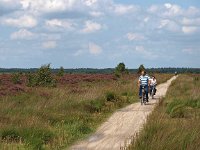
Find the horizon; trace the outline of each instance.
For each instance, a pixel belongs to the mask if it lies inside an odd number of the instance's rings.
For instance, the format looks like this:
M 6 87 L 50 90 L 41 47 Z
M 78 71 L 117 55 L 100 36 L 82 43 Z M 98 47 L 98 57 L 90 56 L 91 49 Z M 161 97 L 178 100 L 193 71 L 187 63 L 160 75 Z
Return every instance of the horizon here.
M 37 0 L 0 0 L 0 7 L 0 68 L 37 68 L 44 64 L 52 63 L 52 68 L 58 68 L 62 66 L 69 69 L 92 68 L 100 69 L 113 68 L 120 62 L 124 62 L 128 68 L 138 68 L 141 63 L 147 68 L 184 68 L 200 68 L 200 4 L 198 0 L 179 0 L 175 1 L 155 0 L 144 1 L 138 0 L 65 0 L 45 0 L 41 1 Z
M 200 68 L 190 67 L 147 67 L 149 68 L 144 68 L 148 70 L 149 69 L 200 69 Z M 94 69 L 95 71 L 95 69 L 99 70 L 104 69 L 115 69 L 115 67 L 101 68 L 68 68 L 62 67 L 65 69 L 68 70 L 69 69 L 70 71 L 70 69 L 74 70 L 79 69 Z M 4 68 L 0 67 L 0 69 L 23 69 L 27 70 L 32 69 L 38 69 L 42 66 L 34 68 Z M 140 67 L 136 68 L 130 68 L 126 67 L 127 69 L 132 70 L 136 70 Z M 61 67 L 63 66 L 58 67 L 56 68 L 52 68 L 52 67 L 50 68 L 54 70 L 55 69 L 60 69 L 60 67 Z

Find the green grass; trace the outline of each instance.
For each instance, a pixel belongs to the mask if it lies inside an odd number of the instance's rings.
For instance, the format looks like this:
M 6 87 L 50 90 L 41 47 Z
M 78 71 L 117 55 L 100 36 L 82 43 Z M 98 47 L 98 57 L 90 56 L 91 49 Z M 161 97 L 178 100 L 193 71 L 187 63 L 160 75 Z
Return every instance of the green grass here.
M 173 150 L 198 150 L 200 146 L 200 106 L 199 108 L 200 100 L 200 79 L 199 81 L 200 75 L 195 75 L 189 74 L 191 75 L 183 75 L 179 76 L 177 80 L 173 82 L 169 89 L 165 98 L 160 103 L 154 111 L 150 116 L 146 124 L 138 137 L 134 139 L 133 138 L 133 142 L 129 149 L 138 150 L 164 150 L 168 149 Z
M 107 119 L 115 110 L 135 102 L 138 100 L 137 75 L 130 75 L 115 81 L 101 81 L 89 83 L 90 82 L 81 82 L 76 85 L 68 85 L 54 88 L 36 87 L 29 88 L 27 92 L 22 93 L 15 96 L 5 96 L 0 98 L 0 149 L 18 149 L 22 150 L 27 149 L 56 149 L 60 149 L 67 148 L 75 142 L 84 138 L 95 131 L 99 125 Z M 162 76 L 160 83 L 165 81 L 173 75 L 162 74 L 157 76 Z

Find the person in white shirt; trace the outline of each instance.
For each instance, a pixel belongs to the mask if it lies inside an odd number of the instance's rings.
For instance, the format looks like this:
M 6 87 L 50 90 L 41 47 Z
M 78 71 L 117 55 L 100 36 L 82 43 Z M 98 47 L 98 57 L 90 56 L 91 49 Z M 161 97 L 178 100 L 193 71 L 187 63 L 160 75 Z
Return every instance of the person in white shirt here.
M 143 70 L 142 72 L 141 70 L 141 76 L 140 76 L 138 81 L 139 93 L 139 97 L 141 100 L 142 96 L 142 87 L 146 88 L 145 89 L 146 95 L 146 99 L 148 103 L 149 101 L 147 100 L 149 100 L 148 96 L 150 81 L 150 77 L 145 73 L 147 72 Z
M 156 89 L 156 85 L 157 85 L 157 80 L 156 80 L 155 76 L 152 76 L 152 78 L 151 78 L 151 82 L 150 82 L 150 95 L 152 95 L 152 94 L 155 95 L 156 94 L 156 90 L 158 90 Z M 153 91 L 153 90 L 155 90 Z M 152 92 L 153 92 L 153 93 Z

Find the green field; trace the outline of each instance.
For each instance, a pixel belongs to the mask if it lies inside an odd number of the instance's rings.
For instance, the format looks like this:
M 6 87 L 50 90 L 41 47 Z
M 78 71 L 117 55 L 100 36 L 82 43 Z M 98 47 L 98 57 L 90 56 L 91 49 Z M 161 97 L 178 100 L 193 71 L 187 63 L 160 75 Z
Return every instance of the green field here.
M 14 96 L 9 95 L 0 97 L 0 132 L 1 138 L 0 149 L 60 149 L 65 148 L 77 141 L 87 136 L 96 130 L 97 127 L 117 109 L 138 101 L 138 90 L 137 83 L 138 75 L 134 74 L 130 75 L 127 75 L 116 80 L 98 80 L 94 82 L 90 82 L 89 78 L 85 81 L 81 81 L 74 84 L 64 84 L 53 87 L 27 87 L 25 92 L 21 92 Z M 164 82 L 172 76 L 171 74 L 156 74 L 159 82 Z
M 148 119 L 147 123 L 144 127 L 144 130 L 142 130 L 140 136 L 134 139 L 132 144 L 128 149 L 139 150 L 199 150 L 200 146 L 200 75 L 190 74 L 185 75 L 180 75 L 172 84 L 169 89 L 165 98 L 160 101 L 159 105 L 153 112 Z

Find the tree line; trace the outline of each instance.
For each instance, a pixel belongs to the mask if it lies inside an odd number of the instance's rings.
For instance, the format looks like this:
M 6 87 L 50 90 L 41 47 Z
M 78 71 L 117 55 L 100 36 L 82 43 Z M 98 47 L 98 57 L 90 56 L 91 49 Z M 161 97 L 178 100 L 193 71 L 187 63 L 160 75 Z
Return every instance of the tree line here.
M 64 69 L 62 66 L 64 74 L 65 73 L 72 74 L 109 74 L 113 73 L 118 74 L 118 72 L 116 72 L 116 68 L 107 68 L 103 69 L 87 68 L 80 68 L 68 69 Z M 146 68 L 146 71 L 149 73 L 176 73 L 174 72 L 181 73 L 200 73 L 200 68 L 173 68 L 167 67 L 169 68 Z M 20 68 L 9 68 L 11 69 L 5 68 L 0 68 L 0 73 L 14 73 L 18 72 L 27 73 L 33 73 L 37 72 L 39 68 L 26 68 L 28 69 Z M 121 68 L 123 72 L 136 73 L 138 72 L 138 68 L 136 69 L 131 69 L 125 68 L 125 70 L 122 69 L 126 66 L 123 66 L 123 63 L 119 63 L 121 64 L 118 69 L 119 72 Z M 52 73 L 58 73 L 60 70 L 60 68 L 56 68 L 56 69 L 53 68 L 51 69 Z

